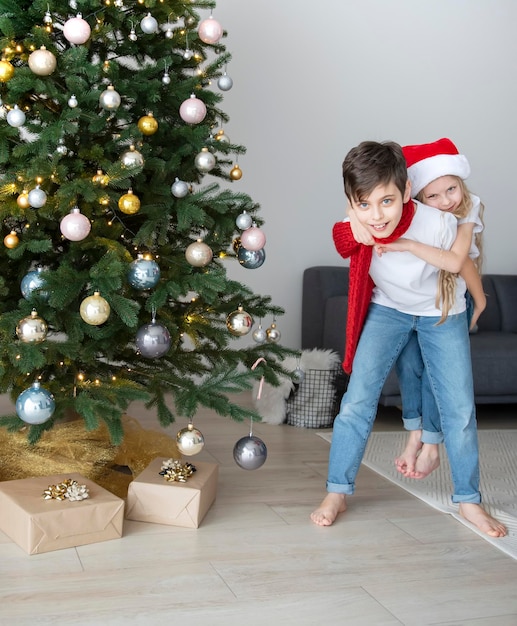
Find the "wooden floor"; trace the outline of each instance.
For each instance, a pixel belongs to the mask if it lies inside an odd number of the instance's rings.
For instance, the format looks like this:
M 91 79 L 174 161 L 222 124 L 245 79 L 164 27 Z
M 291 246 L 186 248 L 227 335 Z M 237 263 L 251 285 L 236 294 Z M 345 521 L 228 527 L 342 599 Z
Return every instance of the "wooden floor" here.
M 450 517 L 440 513 L 362 466 L 349 510 L 332 528 L 319 528 L 310 522 L 309 513 L 323 498 L 329 445 L 312 430 L 255 423 L 253 433 L 263 439 L 268 449 L 268 461 L 257 471 L 244 471 L 236 465 L 231 454 L 236 441 L 249 433 L 249 424 L 238 424 L 205 412 L 194 421 L 207 440 L 202 453 L 189 459 L 219 463 L 218 497 L 198 530 L 126 521 L 122 539 L 29 557 L 0 532 L 0 625 L 152 625 L 179 624 L 190 626 L 320 625 L 325 623 L 353 625 L 442 625 L 515 626 L 517 622 L 517 562 Z M 517 406 L 480 409 L 480 428 L 517 428 Z M 383 409 L 375 426 L 380 431 L 401 428 L 397 409 Z M 142 406 L 134 405 L 130 413 L 148 427 L 157 427 Z M 173 436 L 182 425 L 169 431 Z

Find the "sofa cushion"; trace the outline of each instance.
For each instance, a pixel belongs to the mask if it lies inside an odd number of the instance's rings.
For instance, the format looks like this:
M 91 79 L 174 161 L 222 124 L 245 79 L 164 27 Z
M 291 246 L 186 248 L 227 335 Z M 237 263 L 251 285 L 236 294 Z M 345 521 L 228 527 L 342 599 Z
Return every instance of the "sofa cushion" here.
M 517 334 L 487 331 L 482 333 L 471 335 L 471 350 L 474 385 L 476 396 L 499 396 L 514 395 L 517 389 L 517 365 L 516 361 L 517 349 Z

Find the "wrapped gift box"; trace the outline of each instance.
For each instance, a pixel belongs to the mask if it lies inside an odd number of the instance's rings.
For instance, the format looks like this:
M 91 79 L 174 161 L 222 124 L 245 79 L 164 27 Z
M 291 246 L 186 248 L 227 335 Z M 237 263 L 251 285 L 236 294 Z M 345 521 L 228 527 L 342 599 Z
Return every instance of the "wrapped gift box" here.
M 76 472 L 71 474 L 29 478 L 0 482 L 0 529 L 11 539 L 29 554 L 35 554 L 93 543 L 121 537 L 124 517 L 124 501 Z M 74 480 L 81 485 L 85 485 L 89 491 L 89 498 L 79 501 L 44 499 L 43 494 L 51 485 L 58 485 L 68 479 Z
M 164 459 L 158 458 L 151 462 L 149 466 L 129 484 L 126 508 L 126 518 L 133 520 L 193 528 L 197 528 L 208 511 L 216 496 L 218 473 L 218 464 L 199 462 L 193 463 L 196 470 L 184 483 L 166 480 L 160 473 Z

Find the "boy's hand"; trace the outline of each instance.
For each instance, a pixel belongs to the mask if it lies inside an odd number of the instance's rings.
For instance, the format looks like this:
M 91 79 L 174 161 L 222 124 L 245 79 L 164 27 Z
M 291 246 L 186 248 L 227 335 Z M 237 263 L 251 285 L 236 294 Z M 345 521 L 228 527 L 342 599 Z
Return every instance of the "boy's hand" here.
M 348 205 L 347 210 L 347 214 L 350 220 L 350 224 L 353 236 L 356 241 L 364 245 L 368 245 L 372 246 L 374 243 L 373 237 L 367 229 L 358 221 L 354 211 L 350 205 Z

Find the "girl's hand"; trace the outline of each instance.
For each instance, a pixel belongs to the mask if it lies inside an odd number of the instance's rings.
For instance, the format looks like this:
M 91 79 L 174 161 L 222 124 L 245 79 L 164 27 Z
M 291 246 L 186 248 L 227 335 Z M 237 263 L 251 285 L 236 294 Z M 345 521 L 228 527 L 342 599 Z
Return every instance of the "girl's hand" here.
M 347 207 L 347 211 L 350 221 L 351 230 L 355 240 L 359 243 L 372 246 L 374 243 L 373 237 L 367 229 L 358 220 L 353 209 L 349 206 Z
M 411 251 L 412 240 L 407 239 L 403 238 L 400 238 L 395 241 L 391 243 L 376 243 L 374 247 L 376 254 L 377 252 L 378 257 L 387 252 L 400 251 L 402 252 L 407 251 Z

